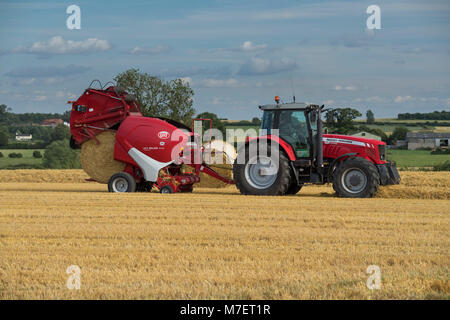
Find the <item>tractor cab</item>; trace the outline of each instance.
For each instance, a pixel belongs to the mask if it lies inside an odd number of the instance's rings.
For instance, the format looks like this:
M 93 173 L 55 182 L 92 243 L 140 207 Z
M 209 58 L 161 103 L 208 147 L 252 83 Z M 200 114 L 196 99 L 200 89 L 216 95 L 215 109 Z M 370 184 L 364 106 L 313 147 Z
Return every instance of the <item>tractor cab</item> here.
M 261 127 L 268 134 L 272 134 L 278 130 L 276 134 L 292 148 L 296 158 L 303 158 L 314 159 L 317 147 L 316 142 L 317 127 L 319 106 L 315 105 L 310 105 L 303 103 L 288 103 L 286 104 L 265 105 L 259 107 L 263 112 Z

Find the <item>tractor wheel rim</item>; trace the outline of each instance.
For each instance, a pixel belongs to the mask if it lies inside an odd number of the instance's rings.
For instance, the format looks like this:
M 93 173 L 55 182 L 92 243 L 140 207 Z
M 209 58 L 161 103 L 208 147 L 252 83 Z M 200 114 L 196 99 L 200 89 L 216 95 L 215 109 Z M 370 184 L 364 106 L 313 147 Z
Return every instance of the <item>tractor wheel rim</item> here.
M 352 194 L 356 194 L 361 192 L 365 189 L 367 184 L 367 180 L 368 180 L 366 175 L 361 169 L 355 168 L 350 168 L 345 171 L 342 176 L 342 181 L 341 181 L 343 186 L 346 191 Z
M 122 178 L 118 178 L 114 181 L 113 186 L 113 188 L 115 192 L 126 192 L 128 189 L 128 182 L 126 179 Z
M 264 189 L 268 188 L 273 185 L 277 178 L 278 167 L 274 163 L 270 157 L 264 156 L 255 156 L 248 161 L 245 167 L 245 177 L 247 182 L 253 187 L 257 189 Z M 269 170 L 275 172 L 275 174 L 271 174 L 261 175 L 261 169 L 265 170 Z

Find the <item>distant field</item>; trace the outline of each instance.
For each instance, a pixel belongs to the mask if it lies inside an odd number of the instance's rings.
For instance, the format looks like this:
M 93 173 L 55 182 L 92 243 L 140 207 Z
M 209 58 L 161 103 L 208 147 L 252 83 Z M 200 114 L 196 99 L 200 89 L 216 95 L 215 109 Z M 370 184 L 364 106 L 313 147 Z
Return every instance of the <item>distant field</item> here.
M 38 165 L 42 164 L 42 158 L 33 158 L 33 152 L 37 150 L 41 152 L 42 156 L 44 155 L 45 149 L 0 149 L 0 152 L 2 152 L 3 156 L 0 160 L 0 169 L 6 168 L 12 166 L 21 164 L 30 165 Z M 23 157 L 21 158 L 10 158 L 7 156 L 11 153 L 22 153 Z
M 442 163 L 446 161 L 450 161 L 450 155 L 431 155 L 430 151 L 422 150 L 387 150 L 387 159 L 393 161 L 397 162 L 397 167 L 401 168 L 408 167 L 430 167 Z
M 376 122 L 382 122 L 401 123 L 412 123 L 425 124 L 428 122 L 432 123 L 433 122 L 437 121 L 439 123 L 450 123 L 450 120 L 401 120 L 393 118 L 378 118 L 377 117 Z M 366 121 L 366 119 L 358 119 L 360 120 L 355 120 L 355 122 L 362 123 L 362 122 L 365 123 Z

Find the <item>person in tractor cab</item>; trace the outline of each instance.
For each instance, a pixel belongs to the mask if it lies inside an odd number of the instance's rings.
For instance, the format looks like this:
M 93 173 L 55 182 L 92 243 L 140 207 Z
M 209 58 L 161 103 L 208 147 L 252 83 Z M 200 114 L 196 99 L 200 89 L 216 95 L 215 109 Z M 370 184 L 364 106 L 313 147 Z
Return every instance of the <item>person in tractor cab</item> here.
M 300 121 L 293 111 L 284 111 L 280 113 L 279 127 L 279 131 L 280 137 L 290 144 L 296 149 L 306 149 L 308 144 L 307 141 L 308 132 L 307 131 L 306 122 Z

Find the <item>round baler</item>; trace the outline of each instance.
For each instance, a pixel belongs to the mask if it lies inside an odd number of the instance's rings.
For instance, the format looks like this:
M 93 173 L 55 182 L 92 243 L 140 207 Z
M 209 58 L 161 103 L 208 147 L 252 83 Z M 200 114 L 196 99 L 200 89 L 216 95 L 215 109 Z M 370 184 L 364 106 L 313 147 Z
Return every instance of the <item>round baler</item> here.
M 82 166 L 94 182 L 107 183 L 109 191 L 118 192 L 150 191 L 154 185 L 162 193 L 185 192 L 192 192 L 194 184 L 200 181 L 200 174 L 205 173 L 226 183 L 234 183 L 232 179 L 223 177 L 202 161 L 201 156 L 202 145 L 190 128 L 181 123 L 169 119 L 143 116 L 138 103 L 134 97 L 123 90 L 112 85 L 107 88 L 95 89 L 90 87 L 75 101 L 70 101 L 72 108 L 70 121 L 71 139 L 71 148 L 81 148 Z M 192 166 L 192 173 L 185 169 L 185 165 Z

